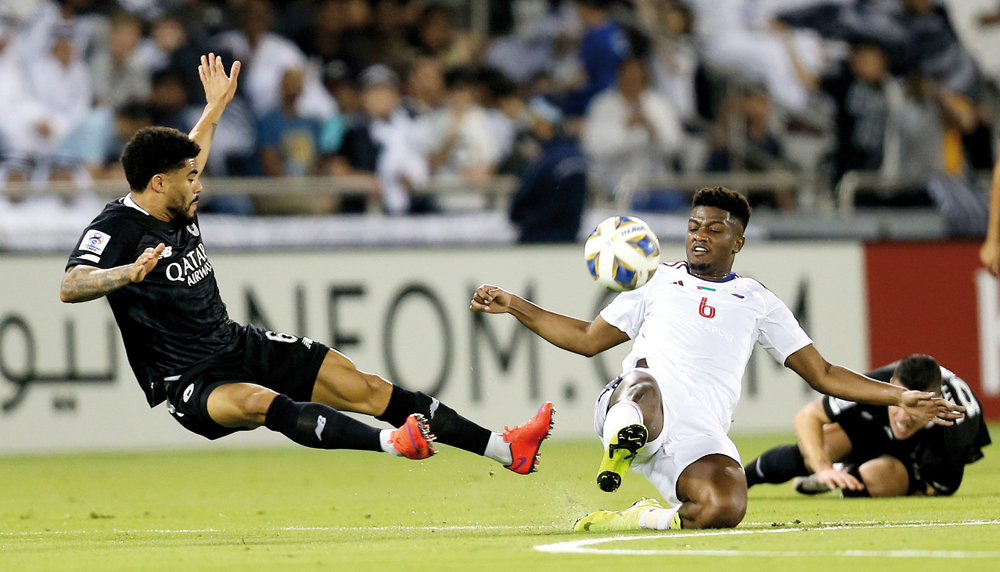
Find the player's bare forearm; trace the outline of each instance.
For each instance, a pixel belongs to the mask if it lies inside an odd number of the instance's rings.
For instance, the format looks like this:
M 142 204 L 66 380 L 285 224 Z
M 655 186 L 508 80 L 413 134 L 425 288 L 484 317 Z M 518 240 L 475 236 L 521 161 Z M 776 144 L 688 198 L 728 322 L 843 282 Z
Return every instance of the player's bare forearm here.
M 601 351 L 588 342 L 587 335 L 590 323 L 567 316 L 548 311 L 520 297 L 514 296 L 508 308 L 508 312 L 518 319 L 522 324 L 547 341 L 560 348 L 589 357 Z
M 491 285 L 481 285 L 474 294 L 469 308 L 475 312 L 498 313 L 509 313 L 516 317 L 520 322 L 542 338 L 556 346 L 588 357 L 615 346 L 629 339 L 626 334 L 604 321 L 600 316 L 592 322 L 587 322 L 546 310 L 522 298 Z
M 829 422 L 820 402 L 816 401 L 809 404 L 799 411 L 793 422 L 793 427 L 807 468 L 813 473 L 832 468 L 832 463 L 825 450 L 824 429 L 825 422 Z
M 207 162 L 213 139 L 226 104 L 219 105 L 207 104 L 201 117 L 189 134 L 189 138 L 198 144 L 200 148 L 199 155 L 195 158 L 196 167 L 199 173 L 202 173 Z
M 884 383 L 861 375 L 848 369 L 828 363 L 811 344 L 797 351 L 787 358 L 785 365 L 801 376 L 812 388 L 821 393 L 851 401 L 880 405 L 900 405 L 904 389 L 888 383 Z
M 61 286 L 60 298 L 63 302 L 70 303 L 84 302 L 102 297 L 132 282 L 129 264 L 109 269 L 99 269 L 95 267 L 80 265 L 72 268 L 65 273 Z

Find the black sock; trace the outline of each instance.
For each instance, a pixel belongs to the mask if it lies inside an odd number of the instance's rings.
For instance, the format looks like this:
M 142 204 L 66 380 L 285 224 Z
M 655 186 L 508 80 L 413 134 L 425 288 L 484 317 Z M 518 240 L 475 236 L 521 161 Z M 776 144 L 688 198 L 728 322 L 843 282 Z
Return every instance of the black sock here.
M 747 479 L 748 487 L 763 483 L 777 484 L 786 482 L 797 476 L 806 476 L 810 474 L 804 463 L 804 459 L 797 445 L 785 445 L 770 449 L 744 467 Z
M 420 392 L 411 392 L 394 384 L 390 400 L 385 411 L 376 418 L 397 427 L 403 424 L 410 414 L 419 413 L 423 414 L 429 423 L 430 432 L 437 437 L 437 442 L 453 446 L 480 455 L 484 454 L 492 432 L 470 421 L 436 399 Z
M 323 449 L 347 449 L 377 451 L 383 451 L 380 439 L 380 430 L 356 420 L 328 406 L 310 402 L 302 403 L 296 402 L 284 395 L 277 395 L 266 413 L 265 426 L 269 429 L 281 433 L 296 443 L 309 447 Z

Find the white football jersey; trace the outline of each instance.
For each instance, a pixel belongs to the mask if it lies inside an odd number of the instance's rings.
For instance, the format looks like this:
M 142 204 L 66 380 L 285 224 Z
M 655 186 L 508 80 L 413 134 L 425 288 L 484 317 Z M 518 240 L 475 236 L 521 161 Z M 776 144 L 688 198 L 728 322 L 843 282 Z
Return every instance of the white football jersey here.
M 665 402 L 674 394 L 689 395 L 713 411 L 698 411 L 718 420 L 724 430 L 728 431 L 735 408 L 740 396 L 744 371 L 755 343 L 759 342 L 781 365 L 794 352 L 812 343 L 786 305 L 756 280 L 742 277 L 734 273 L 722 281 L 707 281 L 690 274 L 686 261 L 669 264 L 661 264 L 651 280 L 643 287 L 618 295 L 600 314 L 605 321 L 621 330 L 633 339 L 632 349 L 623 362 L 623 371 L 629 372 L 643 357 L 659 385 Z

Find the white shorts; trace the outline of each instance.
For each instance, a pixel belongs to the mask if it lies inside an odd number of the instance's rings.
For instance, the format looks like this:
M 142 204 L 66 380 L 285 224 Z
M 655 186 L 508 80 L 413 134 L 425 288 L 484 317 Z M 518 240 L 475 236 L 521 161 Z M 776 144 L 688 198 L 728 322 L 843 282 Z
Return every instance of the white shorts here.
M 718 454 L 730 457 L 742 467 L 742 462 L 737 448 L 717 421 L 701 412 L 709 410 L 695 395 L 663 395 L 664 427 L 659 436 L 640 450 L 631 466 L 634 471 L 648 479 L 672 507 L 681 504 L 676 491 L 677 481 L 684 470 L 696 461 L 708 455 Z M 594 412 L 595 430 L 602 439 L 605 420 L 612 394 L 620 381 L 620 376 L 604 388 L 597 399 Z M 653 375 L 646 369 L 637 369 Z

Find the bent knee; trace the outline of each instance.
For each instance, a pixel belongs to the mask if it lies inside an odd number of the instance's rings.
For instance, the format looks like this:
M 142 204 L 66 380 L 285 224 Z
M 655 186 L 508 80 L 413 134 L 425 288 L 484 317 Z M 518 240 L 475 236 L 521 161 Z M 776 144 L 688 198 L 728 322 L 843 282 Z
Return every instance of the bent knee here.
M 660 401 L 660 394 L 659 387 L 655 379 L 650 375 L 644 372 L 632 372 L 626 376 L 620 384 L 615 393 L 618 398 L 624 397 L 632 401 L 639 402 L 646 399 Z
M 701 521 L 701 528 L 731 528 L 735 527 L 742 521 L 746 514 L 747 504 L 745 498 L 739 498 L 735 495 L 722 495 L 716 497 L 707 505 L 703 509 Z
M 277 394 L 273 390 L 261 388 L 260 390 L 245 395 L 238 401 L 237 406 L 248 420 L 258 420 L 262 424 L 266 414 Z

